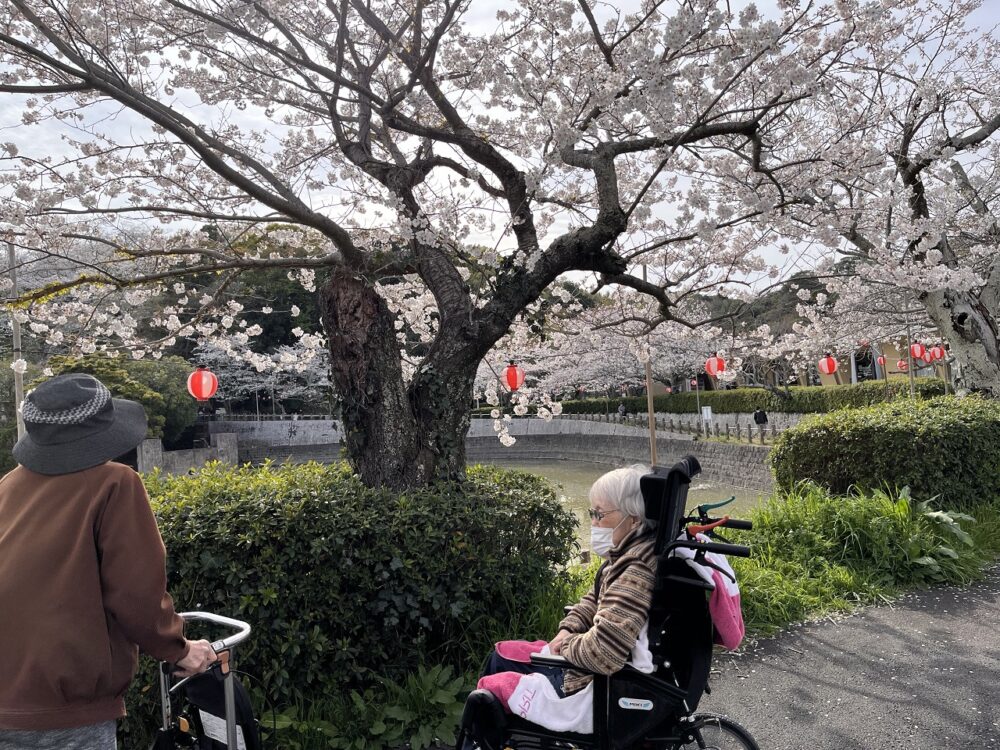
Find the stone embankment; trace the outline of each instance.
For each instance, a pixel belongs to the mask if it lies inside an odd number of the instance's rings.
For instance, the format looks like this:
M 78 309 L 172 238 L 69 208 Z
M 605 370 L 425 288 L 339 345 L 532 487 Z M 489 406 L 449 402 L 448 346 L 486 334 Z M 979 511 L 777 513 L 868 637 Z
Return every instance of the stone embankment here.
M 612 466 L 649 462 L 649 436 L 646 427 L 561 417 L 548 422 L 531 417 L 511 420 L 508 431 L 518 441 L 508 448 L 501 445 L 493 429 L 493 419 L 475 419 L 466 440 L 468 462 L 513 461 L 571 461 Z M 234 421 L 207 422 L 214 443 L 219 434 L 236 434 L 238 441 L 240 462 L 260 463 L 264 460 L 330 462 L 340 458 L 342 433 L 339 423 L 333 420 Z M 692 435 L 660 434 L 657 441 L 658 464 L 667 465 L 689 453 L 696 455 L 702 464 L 704 478 L 743 489 L 770 492 L 772 477 L 766 460 L 769 449 L 765 446 L 692 440 Z

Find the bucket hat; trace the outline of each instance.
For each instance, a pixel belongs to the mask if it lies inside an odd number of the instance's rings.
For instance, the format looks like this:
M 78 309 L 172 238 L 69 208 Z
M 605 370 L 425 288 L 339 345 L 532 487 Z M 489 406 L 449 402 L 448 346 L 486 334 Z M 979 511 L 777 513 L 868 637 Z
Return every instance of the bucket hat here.
M 113 398 L 106 386 L 92 376 L 80 373 L 70 373 L 49 379 L 27 394 L 21 406 L 21 413 L 25 426 L 25 432 L 12 449 L 13 456 L 22 465 L 34 472 L 46 475 L 66 474 L 84 470 L 123 455 L 139 445 L 146 436 L 147 422 L 143 406 L 133 401 Z

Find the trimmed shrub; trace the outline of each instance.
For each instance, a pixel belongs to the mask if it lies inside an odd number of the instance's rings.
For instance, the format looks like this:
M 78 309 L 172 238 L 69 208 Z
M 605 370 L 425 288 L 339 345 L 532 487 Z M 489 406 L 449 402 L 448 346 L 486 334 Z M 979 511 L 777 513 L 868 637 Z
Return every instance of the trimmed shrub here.
M 974 398 L 941 397 L 925 401 L 901 401 L 859 409 L 847 409 L 807 419 L 782 434 L 769 455 L 778 485 L 787 490 L 801 480 L 812 480 L 840 495 L 852 487 L 872 488 L 908 486 L 917 500 L 935 499 L 939 507 L 967 508 L 970 504 L 1000 499 L 1000 403 Z
M 659 413 L 697 413 L 698 405 L 711 407 L 716 414 L 749 413 L 761 408 L 769 412 L 800 413 L 824 413 L 847 407 L 860 407 L 908 397 L 909 387 L 907 378 L 890 378 L 887 389 L 885 381 L 871 381 L 851 385 L 829 386 L 792 386 L 786 396 L 783 390 L 777 393 L 760 388 L 740 388 L 729 390 L 690 392 L 659 395 L 654 397 L 654 410 Z M 618 403 L 624 401 L 629 413 L 645 413 L 647 409 L 646 396 L 623 398 L 619 397 L 562 401 L 561 406 L 565 414 L 615 413 Z M 945 381 L 933 378 L 920 378 L 915 381 L 915 390 L 918 398 L 930 398 L 945 394 Z M 477 413 L 489 413 L 492 407 L 478 408 Z
M 366 689 L 383 677 L 402 678 L 422 664 L 453 663 L 464 671 L 471 650 L 481 657 L 491 643 L 476 635 L 493 633 L 551 585 L 556 569 L 567 564 L 576 547 L 575 517 L 561 506 L 548 482 L 528 474 L 484 466 L 469 469 L 467 482 L 398 493 L 365 487 L 344 465 L 303 465 L 230 468 L 214 463 L 195 475 L 170 477 L 154 473 L 146 481 L 169 556 L 168 579 L 178 609 L 203 609 L 249 621 L 255 630 L 248 644 L 239 648 L 240 667 L 261 679 L 276 706 L 301 705 L 320 696 Z M 148 677 L 136 685 L 153 684 Z

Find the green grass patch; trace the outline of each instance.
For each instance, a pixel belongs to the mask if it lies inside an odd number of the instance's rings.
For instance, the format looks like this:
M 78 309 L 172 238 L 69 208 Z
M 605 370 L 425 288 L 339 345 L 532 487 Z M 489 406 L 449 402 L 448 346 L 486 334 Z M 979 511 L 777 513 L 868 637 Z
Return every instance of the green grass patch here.
M 750 633 L 767 635 L 790 624 L 834 612 L 846 612 L 860 605 L 883 601 L 908 589 L 935 584 L 966 584 L 976 579 L 1000 553 L 1000 507 L 989 502 L 973 506 L 968 514 L 934 510 L 927 501 L 914 501 L 907 490 L 891 493 L 879 490 L 835 496 L 814 484 L 802 483 L 785 495 L 777 495 L 751 514 L 755 530 L 734 536 L 734 540 L 752 545 L 754 557 L 732 561 L 741 586 L 744 617 Z

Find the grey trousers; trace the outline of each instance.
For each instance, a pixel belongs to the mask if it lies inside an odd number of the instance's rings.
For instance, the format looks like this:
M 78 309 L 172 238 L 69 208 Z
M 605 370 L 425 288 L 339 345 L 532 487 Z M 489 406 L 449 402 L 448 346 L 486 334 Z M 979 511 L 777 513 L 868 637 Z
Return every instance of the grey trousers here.
M 0 729 L 0 750 L 116 750 L 116 721 L 108 721 L 103 723 L 68 729 L 29 731 Z

